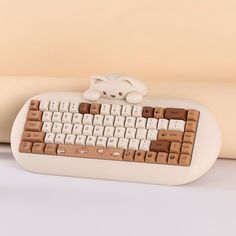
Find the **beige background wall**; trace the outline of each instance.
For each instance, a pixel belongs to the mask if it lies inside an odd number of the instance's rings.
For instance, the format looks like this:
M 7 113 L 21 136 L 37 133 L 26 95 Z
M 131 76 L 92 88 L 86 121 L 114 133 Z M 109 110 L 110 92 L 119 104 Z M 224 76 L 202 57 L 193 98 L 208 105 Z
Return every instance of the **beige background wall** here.
M 229 81 L 236 80 L 236 0 L 177 0 L 80 0 L 0 0 L 0 75 L 20 75 L 88 77 L 92 73 L 117 72 L 123 72 L 143 78 L 156 79 L 167 79 L 222 80 Z

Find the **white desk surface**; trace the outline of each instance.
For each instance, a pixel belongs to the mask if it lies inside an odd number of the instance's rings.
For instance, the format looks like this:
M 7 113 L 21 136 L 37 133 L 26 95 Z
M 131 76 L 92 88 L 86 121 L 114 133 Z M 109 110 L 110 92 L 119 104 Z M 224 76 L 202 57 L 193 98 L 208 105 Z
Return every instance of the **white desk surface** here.
M 191 184 L 178 187 L 173 187 L 95 180 L 34 174 L 24 170 L 15 162 L 8 146 L 0 145 L 0 236 L 71 236 L 78 235 L 85 236 L 89 235 L 104 236 L 121 236 L 157 235 L 194 236 L 205 235 L 209 236 L 236 235 L 236 161 L 230 160 L 218 160 L 212 169 L 203 177 Z

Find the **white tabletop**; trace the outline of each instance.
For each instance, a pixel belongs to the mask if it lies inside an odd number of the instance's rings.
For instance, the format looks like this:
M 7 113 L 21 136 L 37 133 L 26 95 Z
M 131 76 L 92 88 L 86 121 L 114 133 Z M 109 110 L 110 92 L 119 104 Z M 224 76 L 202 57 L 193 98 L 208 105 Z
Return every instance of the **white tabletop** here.
M 193 183 L 183 186 L 175 187 L 107 181 L 43 175 L 31 173 L 24 170 L 13 159 L 9 146 L 0 145 L 0 235 L 9 236 L 55 236 L 92 235 L 100 236 L 133 235 L 137 236 L 142 235 L 165 235 L 187 235 L 196 236 L 203 235 L 236 236 L 236 161 L 228 160 L 218 160 L 212 169 L 204 176 Z

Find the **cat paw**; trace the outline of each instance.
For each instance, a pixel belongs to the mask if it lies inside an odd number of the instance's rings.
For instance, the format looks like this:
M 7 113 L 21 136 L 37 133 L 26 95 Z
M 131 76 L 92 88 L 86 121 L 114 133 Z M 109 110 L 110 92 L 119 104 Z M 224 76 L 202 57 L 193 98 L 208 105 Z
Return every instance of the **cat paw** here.
M 98 101 L 100 97 L 100 93 L 96 91 L 90 90 L 88 90 L 84 92 L 83 96 L 86 100 L 93 101 L 93 102 Z
M 133 92 L 129 93 L 126 97 L 126 101 L 129 103 L 134 103 L 132 104 L 140 103 L 142 100 L 143 99 L 143 95 L 137 92 Z

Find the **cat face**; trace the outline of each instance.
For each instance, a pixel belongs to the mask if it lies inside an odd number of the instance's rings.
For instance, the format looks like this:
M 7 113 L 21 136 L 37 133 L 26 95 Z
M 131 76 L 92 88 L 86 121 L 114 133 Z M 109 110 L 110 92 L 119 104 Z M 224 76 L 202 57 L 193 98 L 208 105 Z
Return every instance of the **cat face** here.
M 99 92 L 101 97 L 103 98 L 116 99 L 125 99 L 128 93 L 135 91 L 134 85 L 132 83 L 129 78 L 125 77 L 108 77 L 104 76 L 100 77 L 96 76 L 92 78 L 93 82 L 92 89 L 97 91 Z

